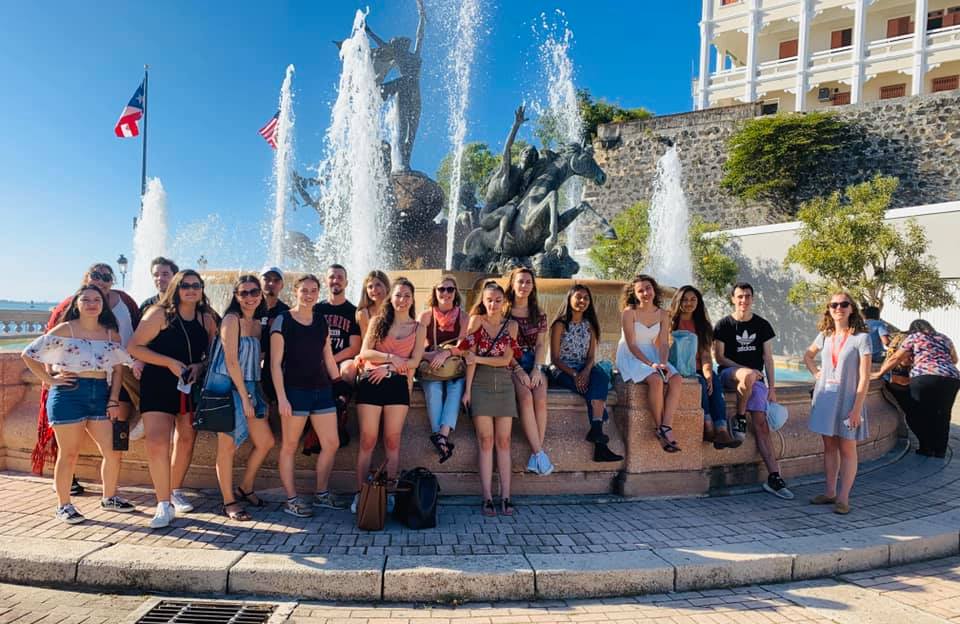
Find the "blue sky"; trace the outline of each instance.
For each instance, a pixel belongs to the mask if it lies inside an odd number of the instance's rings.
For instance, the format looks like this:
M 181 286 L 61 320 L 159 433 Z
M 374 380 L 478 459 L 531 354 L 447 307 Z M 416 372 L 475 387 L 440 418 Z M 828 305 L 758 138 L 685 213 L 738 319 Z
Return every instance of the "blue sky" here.
M 140 139 L 117 139 L 111 131 L 119 113 L 141 80 L 143 63 L 150 63 L 148 175 L 160 177 L 167 191 L 170 229 L 173 233 L 215 221 L 217 237 L 241 242 L 208 252 L 212 265 L 261 265 L 266 246 L 259 242 L 270 203 L 272 152 L 255 132 L 274 113 L 286 64 L 295 64 L 296 161 L 302 174 L 320 160 L 340 63 L 331 40 L 348 37 L 355 10 L 370 6 L 369 25 L 383 37 L 414 34 L 417 16 L 413 0 L 296 2 L 196 2 L 173 1 L 147 3 L 7 3 L 0 29 L 0 71 L 6 85 L 0 92 L 0 117 L 5 121 L 0 140 L 0 216 L 4 225 L 0 261 L 15 268 L 15 278 L 0 285 L 0 298 L 57 300 L 73 289 L 87 264 L 131 254 L 131 224 L 139 205 Z M 625 107 L 643 106 L 659 114 L 689 111 L 692 63 L 698 53 L 699 1 L 672 2 L 596 0 L 487 0 L 470 98 L 468 140 L 486 141 L 498 151 L 518 103 L 536 94 L 541 83 L 533 26 L 560 9 L 575 37 L 571 49 L 578 86 Z M 437 52 L 439 29 L 428 24 L 422 85 L 424 108 L 413 159 L 413 167 L 433 176 L 440 158 L 449 151 L 443 57 Z M 307 229 L 316 219 L 310 214 L 296 214 L 293 221 Z M 195 264 L 192 258 L 176 258 L 182 266 Z

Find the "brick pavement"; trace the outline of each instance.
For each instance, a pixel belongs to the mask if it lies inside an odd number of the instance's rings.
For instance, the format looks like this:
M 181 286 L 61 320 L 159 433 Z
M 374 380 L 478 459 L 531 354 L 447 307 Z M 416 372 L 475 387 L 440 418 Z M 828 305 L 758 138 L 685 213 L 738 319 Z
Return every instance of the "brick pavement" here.
M 824 597 L 839 588 L 848 590 L 851 604 L 830 604 L 829 610 L 811 606 L 793 597 L 804 584 L 798 583 L 652 595 L 614 599 L 450 605 L 386 604 L 303 602 L 296 605 L 288 622 L 300 624 L 496 624 L 547 622 L 653 622 L 657 624 L 824 623 L 842 623 L 864 619 L 864 609 L 872 623 L 894 622 L 889 606 L 896 605 L 914 621 L 960 622 L 960 556 L 845 576 L 808 593 L 817 603 L 829 603 Z M 0 584 L 0 624 L 99 624 L 130 621 L 131 615 L 151 597 L 139 594 L 117 595 Z M 860 611 L 853 614 L 854 602 L 860 603 Z

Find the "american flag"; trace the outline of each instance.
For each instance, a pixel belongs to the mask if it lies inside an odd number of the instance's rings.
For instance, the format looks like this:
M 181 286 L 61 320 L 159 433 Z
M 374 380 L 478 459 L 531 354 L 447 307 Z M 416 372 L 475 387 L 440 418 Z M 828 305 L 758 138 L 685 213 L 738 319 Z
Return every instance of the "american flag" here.
M 143 116 L 144 104 L 144 85 L 142 81 L 140 85 L 129 102 L 125 107 L 114 129 L 116 136 L 122 138 L 139 136 L 139 129 L 137 123 Z
M 274 150 L 277 148 L 276 141 L 277 137 L 278 125 L 280 111 L 278 110 L 276 114 L 261 128 L 258 132 Z

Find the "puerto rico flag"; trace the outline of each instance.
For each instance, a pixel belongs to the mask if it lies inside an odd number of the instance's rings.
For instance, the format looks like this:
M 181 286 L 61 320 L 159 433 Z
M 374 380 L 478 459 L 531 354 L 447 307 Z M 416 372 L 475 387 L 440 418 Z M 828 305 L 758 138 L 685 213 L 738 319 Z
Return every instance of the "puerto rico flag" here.
M 144 105 L 144 85 L 141 81 L 140 85 L 129 102 L 125 107 L 118 121 L 115 126 L 114 131 L 116 136 L 122 138 L 138 136 L 139 132 L 137 121 L 141 119 L 143 115 Z

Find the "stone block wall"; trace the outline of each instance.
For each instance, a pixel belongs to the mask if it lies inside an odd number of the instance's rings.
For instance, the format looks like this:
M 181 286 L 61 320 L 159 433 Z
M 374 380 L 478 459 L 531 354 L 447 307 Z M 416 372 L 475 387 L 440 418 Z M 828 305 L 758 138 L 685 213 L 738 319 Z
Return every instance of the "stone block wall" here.
M 726 227 L 744 227 L 783 220 L 762 204 L 747 205 L 720 189 L 724 163 L 727 158 L 727 141 L 743 122 L 760 114 L 759 104 L 746 104 L 653 118 L 648 120 L 601 126 L 595 144 L 597 161 L 609 176 L 605 187 L 587 184 L 585 199 L 609 219 L 637 201 L 651 199 L 657 161 L 667 148 L 658 138 L 667 137 L 677 144 L 684 170 L 684 187 L 691 212 Z M 960 199 L 960 90 L 944 93 L 877 101 L 837 108 L 837 113 L 859 126 L 862 138 L 858 145 L 851 145 L 849 157 L 843 159 L 844 169 L 837 173 L 841 186 L 862 181 L 879 172 L 900 177 L 901 185 L 895 198 L 894 207 L 928 204 Z

